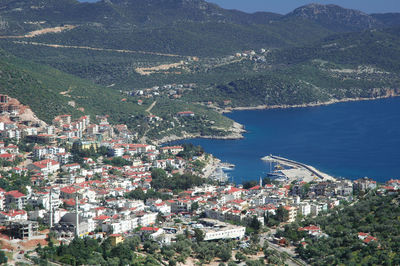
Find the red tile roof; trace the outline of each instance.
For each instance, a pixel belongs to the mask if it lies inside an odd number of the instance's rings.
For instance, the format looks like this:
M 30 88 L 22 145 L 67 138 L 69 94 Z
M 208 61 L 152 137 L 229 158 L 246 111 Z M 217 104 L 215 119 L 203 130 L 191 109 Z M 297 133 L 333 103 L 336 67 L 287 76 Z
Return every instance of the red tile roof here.
M 109 216 L 105 215 L 102 215 L 98 216 L 92 219 L 94 220 L 98 220 L 98 221 L 102 220 L 106 220 L 112 218 Z
M 50 159 L 46 159 L 48 160 L 37 161 L 39 162 L 34 162 L 33 165 L 35 165 L 37 167 L 42 169 L 47 167 L 47 164 L 50 163 L 51 165 L 55 165 L 59 164 L 58 162 Z
M 11 210 L 8 212 L 0 212 L 1 213 L 6 216 L 13 217 L 17 216 L 18 215 L 23 215 L 27 213 L 23 210 Z
M 10 191 L 4 194 L 7 196 L 8 196 L 8 195 L 13 197 L 16 198 L 24 197 L 25 195 L 17 190 L 12 190 L 14 191 Z
M 64 187 L 59 190 L 62 192 L 68 194 L 72 194 L 77 192 L 79 190 L 73 187 L 69 186 L 68 187 Z
M 321 230 L 320 227 L 313 225 L 309 225 L 311 226 L 303 227 L 298 228 L 298 231 L 319 231 Z

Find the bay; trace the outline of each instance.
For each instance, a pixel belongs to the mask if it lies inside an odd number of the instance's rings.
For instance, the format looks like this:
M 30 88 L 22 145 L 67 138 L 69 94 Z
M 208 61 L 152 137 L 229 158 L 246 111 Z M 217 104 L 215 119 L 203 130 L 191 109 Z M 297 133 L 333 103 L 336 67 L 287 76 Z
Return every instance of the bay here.
M 196 145 L 201 145 L 205 151 L 214 155 L 222 160 L 237 165 L 233 171 L 229 171 L 229 175 L 238 183 L 250 180 L 256 180 L 260 177 L 265 176 L 270 169 L 269 164 L 264 162 L 259 158 L 270 154 L 277 155 L 311 165 L 324 172 L 336 177 L 355 179 L 366 176 L 382 182 L 394 178 L 400 177 L 400 98 L 389 98 L 378 100 L 340 103 L 324 106 L 301 108 L 236 111 L 226 115 L 232 119 L 244 125 L 247 131 L 244 135 L 244 139 L 236 140 L 194 139 L 179 141 L 174 143 L 190 142 Z

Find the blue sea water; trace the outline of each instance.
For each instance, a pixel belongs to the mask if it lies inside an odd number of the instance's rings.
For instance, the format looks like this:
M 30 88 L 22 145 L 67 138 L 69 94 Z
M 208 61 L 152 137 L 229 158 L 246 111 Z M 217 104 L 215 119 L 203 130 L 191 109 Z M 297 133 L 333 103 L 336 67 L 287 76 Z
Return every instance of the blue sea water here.
M 247 180 L 255 180 L 269 172 L 270 164 L 264 162 L 259 158 L 270 154 L 277 155 L 311 165 L 324 172 L 336 177 L 355 179 L 366 176 L 383 182 L 391 178 L 400 178 L 400 98 L 390 98 L 381 100 L 339 103 L 327 106 L 283 109 L 240 111 L 236 111 L 226 115 L 234 120 L 244 125 L 247 132 L 244 139 L 236 140 L 192 139 L 178 142 L 190 142 L 196 145 L 200 145 L 209 153 L 213 154 L 224 162 L 236 164 L 235 170 L 228 172 L 238 184 Z

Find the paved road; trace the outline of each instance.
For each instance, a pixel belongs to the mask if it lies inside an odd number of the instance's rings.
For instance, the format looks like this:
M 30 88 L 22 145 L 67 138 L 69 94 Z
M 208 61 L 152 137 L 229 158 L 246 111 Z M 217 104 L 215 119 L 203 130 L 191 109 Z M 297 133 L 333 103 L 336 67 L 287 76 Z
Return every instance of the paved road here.
M 268 242 L 269 248 L 273 249 L 281 253 L 285 252 L 289 255 L 287 260 L 284 262 L 290 265 L 296 266 L 301 265 L 308 265 L 308 264 L 300 259 L 294 257 L 298 256 L 297 255 L 294 250 L 294 249 L 283 247 L 280 246 L 275 244 L 271 241 L 268 239 L 268 235 L 273 235 L 276 233 L 276 229 L 271 229 L 271 231 L 260 235 L 260 244 L 263 246 L 266 240 Z
M 13 255 L 13 257 L 14 265 L 18 263 L 23 263 L 30 264 L 31 266 L 32 262 L 26 259 L 24 255 L 25 254 L 20 254 L 19 252 L 15 252 Z
M 146 113 L 147 112 L 151 115 L 152 115 L 151 111 L 155 105 L 156 105 L 157 101 L 155 101 L 146 109 Z

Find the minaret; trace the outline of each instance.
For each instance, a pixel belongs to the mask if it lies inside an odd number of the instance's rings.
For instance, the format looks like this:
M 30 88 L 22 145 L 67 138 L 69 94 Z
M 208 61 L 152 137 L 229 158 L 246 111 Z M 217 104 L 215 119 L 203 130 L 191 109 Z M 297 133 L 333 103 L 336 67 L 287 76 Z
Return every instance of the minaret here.
M 50 200 L 49 198 L 50 206 L 50 230 L 52 229 L 53 225 L 53 213 L 52 198 L 52 190 L 50 187 Z
M 76 203 L 75 201 L 76 205 L 75 203 L 76 209 L 76 231 L 75 233 L 78 238 L 79 236 L 79 218 L 78 203 L 78 195 L 76 195 L 76 201 L 75 199 Z
M 261 189 L 262 187 L 262 180 L 261 175 L 259 179 L 259 185 Z

